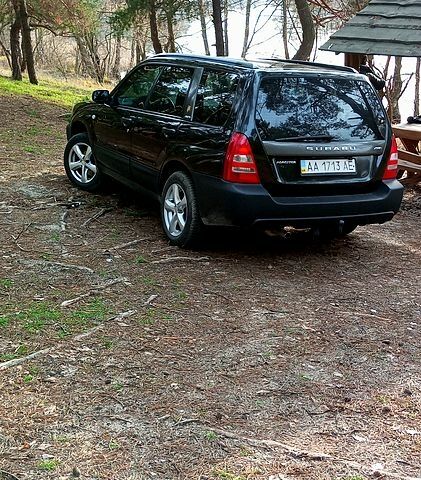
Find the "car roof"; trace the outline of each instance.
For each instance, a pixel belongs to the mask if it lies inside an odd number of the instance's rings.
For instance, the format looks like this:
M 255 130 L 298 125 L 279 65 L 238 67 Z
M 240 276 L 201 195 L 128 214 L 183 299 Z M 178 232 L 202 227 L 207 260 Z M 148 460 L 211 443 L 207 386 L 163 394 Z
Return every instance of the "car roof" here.
M 338 72 L 357 73 L 356 70 L 350 67 L 333 65 L 328 64 L 295 60 L 289 60 L 278 58 L 267 58 L 251 60 L 238 59 L 227 57 L 199 55 L 175 53 L 164 53 L 155 55 L 147 60 L 162 60 L 177 61 L 199 65 L 209 65 L 227 67 L 248 70 L 255 70 L 269 72 L 275 72 L 296 71 L 301 73 L 308 72 L 313 72 L 317 73 L 321 72 L 340 73 Z

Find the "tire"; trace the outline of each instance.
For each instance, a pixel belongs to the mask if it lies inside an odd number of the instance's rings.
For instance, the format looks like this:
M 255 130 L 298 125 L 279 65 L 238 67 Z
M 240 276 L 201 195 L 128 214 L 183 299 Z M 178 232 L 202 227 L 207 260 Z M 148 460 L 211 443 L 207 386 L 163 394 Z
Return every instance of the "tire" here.
M 89 137 L 87 133 L 80 133 L 73 136 L 67 143 L 64 153 L 64 165 L 67 176 L 72 183 L 79 188 L 86 191 L 93 192 L 99 190 L 104 184 L 104 177 L 99 168 L 94 157 Z
M 161 196 L 161 219 L 164 232 L 172 245 L 178 246 L 184 248 L 190 248 L 198 244 L 203 230 L 203 225 L 200 216 L 198 205 L 197 198 L 192 181 L 188 175 L 181 171 L 177 171 L 168 178 L 163 188 Z

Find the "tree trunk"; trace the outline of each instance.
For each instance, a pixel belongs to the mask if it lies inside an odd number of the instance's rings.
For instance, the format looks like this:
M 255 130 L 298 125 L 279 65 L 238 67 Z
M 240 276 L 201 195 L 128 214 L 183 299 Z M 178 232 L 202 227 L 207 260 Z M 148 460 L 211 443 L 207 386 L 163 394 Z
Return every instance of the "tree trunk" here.
M 215 32 L 216 52 L 216 56 L 224 56 L 225 54 L 224 43 L 224 39 L 222 19 L 221 4 L 221 0 L 212 0 L 212 6 L 213 20 Z
M 228 0 L 224 0 L 224 19 L 223 23 L 224 37 L 224 53 L 227 57 L 229 54 L 229 46 L 228 25 Z
M 19 0 L 20 15 L 22 31 L 22 42 L 25 59 L 25 61 L 27 68 L 29 80 L 31 84 L 38 84 L 38 81 L 36 75 L 32 44 L 31 36 L 31 32 L 29 24 L 28 15 L 26 4 L 26 0 Z
M 393 123 L 401 123 L 401 116 L 399 106 L 399 99 L 401 95 L 402 91 L 402 80 L 401 73 L 402 61 L 402 57 L 395 57 L 395 64 L 392 85 L 390 97 L 390 104 L 389 108 L 390 112 L 390 118 Z
M 175 38 L 174 29 L 173 23 L 174 17 L 171 12 L 166 12 L 167 28 L 168 34 L 168 38 L 167 51 L 172 53 L 176 52 Z
M 246 4 L 245 21 L 245 26 L 243 44 L 242 53 L 240 57 L 245 58 L 246 55 L 248 50 L 248 45 L 250 30 L 250 22 L 251 4 L 251 0 L 247 0 Z
M 21 39 L 21 72 L 24 73 L 25 73 L 26 69 L 26 60 L 25 49 L 23 41 L 23 39 Z
M 90 77 L 95 78 L 95 72 L 93 68 L 90 56 L 87 48 L 85 44 L 83 39 L 79 36 L 75 36 L 76 41 L 80 55 L 80 59 L 82 67 L 82 73 L 85 75 L 89 75 Z
M 134 30 L 131 43 L 130 56 L 129 71 L 135 65 L 136 57 L 135 58 L 136 53 L 137 41 L 137 34 Z
M 152 0 L 150 4 L 150 8 L 149 17 L 150 22 L 151 38 L 154 50 L 156 54 L 164 52 L 163 51 L 162 46 L 159 37 L 157 21 L 155 1 L 153 0 Z
M 420 84 L 421 68 L 421 58 L 417 58 L 416 68 L 415 73 L 415 92 L 414 111 L 414 115 L 418 116 L 419 114 L 420 116 L 420 100 L 421 88 Z
M 12 0 L 13 10 L 14 8 L 15 19 L 11 26 L 10 31 L 10 48 L 11 52 L 12 72 L 12 78 L 15 80 L 22 81 L 21 63 L 22 59 L 21 57 L 20 34 L 21 28 L 20 9 L 17 0 Z
M 288 44 L 288 7 L 287 0 L 283 0 L 282 9 L 283 7 L 282 32 L 283 43 L 284 49 L 284 53 L 285 59 L 290 59 L 289 49 Z
M 8 50 L 5 44 L 0 39 L 0 45 L 6 58 L 10 69 L 12 70 L 12 65 L 11 61 L 10 50 Z
M 300 60 L 309 60 L 311 54 L 315 39 L 315 29 L 311 13 L 310 7 L 307 0 L 295 0 L 296 6 L 302 29 L 303 35 L 301 44 L 293 59 Z
M 198 0 L 198 6 L 200 19 L 201 27 L 201 31 L 205 52 L 205 54 L 209 56 L 210 54 L 209 44 L 207 35 L 206 20 L 205 15 L 204 0 Z
M 115 53 L 115 57 L 113 66 L 112 71 L 112 76 L 117 79 L 121 78 L 120 77 L 120 73 L 121 53 L 121 35 L 117 34 L 116 38 Z

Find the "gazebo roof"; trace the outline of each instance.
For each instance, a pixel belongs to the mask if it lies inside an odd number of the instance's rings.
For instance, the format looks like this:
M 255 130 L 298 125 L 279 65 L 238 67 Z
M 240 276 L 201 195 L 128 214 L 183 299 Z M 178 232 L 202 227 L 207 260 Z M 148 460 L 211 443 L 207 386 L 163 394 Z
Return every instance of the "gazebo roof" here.
M 322 50 L 344 53 L 373 54 L 412 57 L 421 57 L 421 0 L 372 0 L 367 7 L 362 10 L 339 30 L 333 34 L 327 42 L 319 48 Z

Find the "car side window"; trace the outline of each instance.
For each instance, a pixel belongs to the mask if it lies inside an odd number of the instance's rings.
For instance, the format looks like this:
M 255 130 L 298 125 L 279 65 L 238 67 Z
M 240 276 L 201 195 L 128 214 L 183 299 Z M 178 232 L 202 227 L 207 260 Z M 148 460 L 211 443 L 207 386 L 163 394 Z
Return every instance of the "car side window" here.
M 182 115 L 185 101 L 194 71 L 194 68 L 178 67 L 175 66 L 171 67 L 165 67 L 156 84 L 149 98 L 147 109 L 157 112 L 180 116 Z
M 215 126 L 221 126 L 225 124 L 230 114 L 239 80 L 238 75 L 226 72 L 205 69 L 200 82 L 196 99 L 193 117 L 193 121 Z
M 145 108 L 145 103 L 151 89 L 155 83 L 156 79 L 160 73 L 161 67 L 152 65 L 145 65 L 132 73 L 117 92 L 114 97 L 115 103 L 120 106 L 126 106 L 138 108 Z

